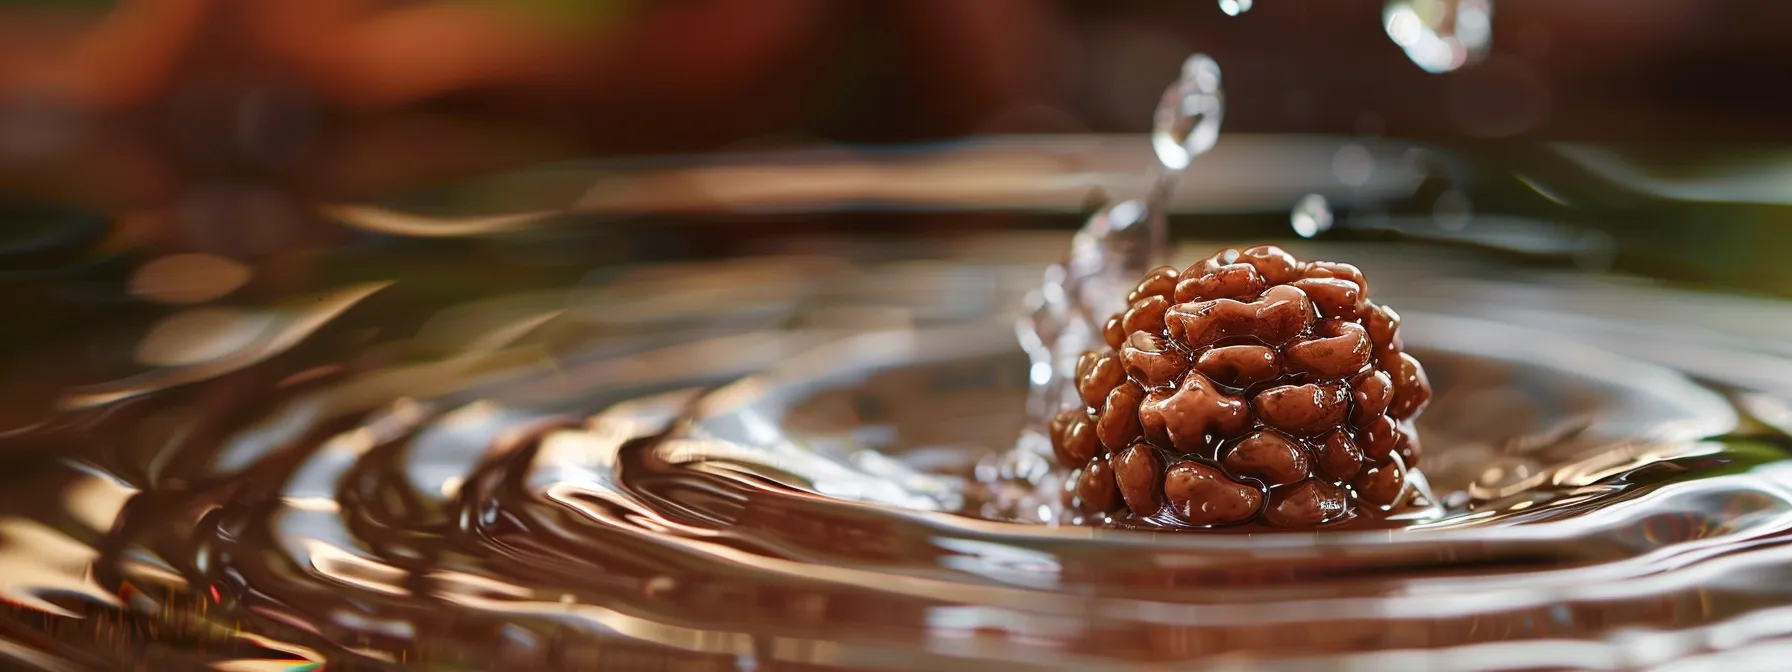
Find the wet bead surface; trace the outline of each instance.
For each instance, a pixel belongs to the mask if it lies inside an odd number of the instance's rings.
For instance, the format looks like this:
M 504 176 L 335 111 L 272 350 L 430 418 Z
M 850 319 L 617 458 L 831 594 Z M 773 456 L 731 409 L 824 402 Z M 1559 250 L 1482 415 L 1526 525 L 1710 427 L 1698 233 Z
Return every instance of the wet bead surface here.
M 1341 428 L 1327 434 L 1318 441 L 1318 459 L 1319 471 L 1326 477 L 1336 481 L 1347 482 L 1359 473 L 1365 458 L 1362 452 L 1350 435 Z
M 1127 378 L 1121 362 L 1111 353 L 1090 353 L 1083 354 L 1079 359 L 1076 371 L 1076 385 L 1079 395 L 1085 405 L 1096 406 L 1102 403 L 1111 391 Z
M 1388 370 L 1392 376 L 1394 393 L 1392 402 L 1388 410 L 1389 414 L 1401 420 L 1416 417 L 1430 401 L 1431 393 L 1430 382 L 1421 364 L 1408 353 L 1401 353 L 1398 357 L 1398 365 Z
M 1257 394 L 1252 400 L 1252 407 L 1265 424 L 1298 437 L 1312 436 L 1338 426 L 1348 412 L 1348 396 L 1345 388 L 1338 385 L 1309 384 L 1287 385 L 1269 388 Z
M 1319 323 L 1311 337 L 1288 345 L 1285 350 L 1289 370 L 1309 375 L 1322 380 L 1335 380 L 1358 374 L 1369 363 L 1371 356 L 1371 343 L 1365 329 L 1357 323 L 1327 320 Z
M 1087 412 L 1081 409 L 1069 409 L 1055 417 L 1050 428 L 1050 435 L 1054 453 L 1061 464 L 1077 464 L 1088 460 L 1095 454 L 1099 446 L 1095 431 L 1094 423 Z
M 1190 366 L 1185 352 L 1173 346 L 1164 338 L 1155 334 L 1141 331 L 1131 335 L 1120 351 L 1127 377 L 1147 388 L 1157 388 L 1173 385 Z
M 1122 327 L 1128 334 L 1140 332 L 1157 333 L 1163 331 L 1165 326 L 1165 315 L 1171 304 L 1165 297 L 1153 295 L 1143 298 L 1126 311 L 1122 318 Z
M 1129 524 L 1166 524 L 1158 514 L 1165 506 L 1187 525 L 1206 528 L 1255 523 L 1294 530 L 1327 525 L 1369 510 L 1380 512 L 1400 502 L 1423 451 L 1413 422 L 1429 402 L 1432 388 L 1421 364 L 1402 346 L 1399 313 L 1368 298 L 1368 279 L 1356 265 L 1324 261 L 1302 262 L 1274 245 L 1222 250 L 1181 270 L 1166 266 L 1153 269 L 1127 293 L 1128 307 L 1102 325 L 1106 349 L 1084 355 L 1076 364 L 1075 383 L 1084 407 L 1056 417 L 1050 429 L 1054 457 L 1076 476 L 1064 492 L 1091 516 L 1123 505 L 1134 514 Z
M 1115 388 L 1105 399 L 1096 424 L 1096 433 L 1101 445 L 1113 452 L 1125 447 L 1142 436 L 1139 420 L 1139 407 L 1145 396 L 1144 390 L 1135 383 L 1127 382 Z
M 1211 348 L 1200 355 L 1194 365 L 1195 369 L 1215 382 L 1235 388 L 1246 388 L 1272 379 L 1281 373 L 1280 359 L 1274 348 L 1258 345 L 1239 345 Z
M 1197 350 L 1231 339 L 1249 339 L 1263 345 L 1279 346 L 1301 334 L 1315 319 L 1311 302 L 1302 290 L 1284 285 L 1266 290 L 1258 300 L 1250 302 L 1223 299 L 1181 304 L 1171 307 L 1165 317 L 1169 337 L 1187 349 Z
M 1170 467 L 1164 478 L 1163 491 L 1172 511 L 1180 520 L 1193 525 L 1224 525 L 1245 522 L 1255 517 L 1262 505 L 1263 493 L 1254 486 L 1231 480 L 1213 467 L 1190 461 L 1182 461 Z
M 1147 444 L 1139 443 L 1127 447 L 1117 452 L 1110 461 L 1120 494 L 1129 509 L 1138 516 L 1154 515 L 1160 508 L 1160 485 L 1163 474 L 1163 464 L 1156 450 Z
M 1389 464 L 1373 467 L 1363 472 L 1355 481 L 1355 487 L 1359 495 L 1365 502 L 1377 506 L 1385 506 L 1394 503 L 1404 486 L 1404 472 L 1396 465 Z
M 1209 437 L 1233 437 L 1246 428 L 1250 418 L 1249 408 L 1241 398 L 1224 394 L 1214 383 L 1198 372 L 1186 376 L 1181 386 L 1172 392 L 1147 398 L 1137 416 L 1155 443 L 1184 452 L 1195 452 L 1209 446 Z
M 1140 299 L 1150 296 L 1170 297 L 1174 293 L 1180 278 L 1180 272 L 1173 266 L 1161 266 L 1149 272 L 1126 297 L 1127 304 L 1137 303 Z
M 1121 501 L 1117 481 L 1106 457 L 1096 457 L 1089 461 L 1079 475 L 1075 490 L 1082 511 L 1091 514 L 1104 513 L 1117 509 Z
M 1222 463 L 1230 473 L 1255 479 L 1269 486 L 1286 485 L 1306 479 L 1311 473 L 1310 460 L 1306 450 L 1297 442 L 1273 431 L 1264 430 L 1252 433 L 1239 440 L 1223 458 Z
M 1319 480 L 1308 480 L 1299 484 L 1276 490 L 1264 514 L 1264 522 L 1277 527 L 1297 529 L 1313 527 L 1343 517 L 1347 512 L 1346 492 L 1341 488 Z

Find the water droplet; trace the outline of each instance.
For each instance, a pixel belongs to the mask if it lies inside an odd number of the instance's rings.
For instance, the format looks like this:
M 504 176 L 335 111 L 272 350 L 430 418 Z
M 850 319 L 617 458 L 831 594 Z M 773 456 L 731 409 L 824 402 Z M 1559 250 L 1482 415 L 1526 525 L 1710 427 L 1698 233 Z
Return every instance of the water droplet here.
M 1295 233 L 1304 238 L 1312 238 L 1330 229 L 1333 223 L 1333 215 L 1325 198 L 1319 194 L 1309 194 L 1298 201 L 1291 213 L 1291 223 Z
M 1449 72 L 1479 60 L 1487 54 L 1491 43 L 1492 0 L 1389 0 L 1384 7 L 1384 27 L 1390 38 L 1405 51 L 1409 58 L 1423 70 L 1433 73 Z
M 1219 65 L 1205 54 L 1194 54 L 1184 62 L 1180 78 L 1167 88 L 1155 114 L 1152 138 L 1153 146 L 1162 165 L 1171 172 L 1183 170 L 1194 157 L 1209 151 L 1216 142 L 1223 114 L 1223 100 Z
M 1218 0 L 1220 10 L 1229 16 L 1238 16 L 1250 10 L 1252 6 L 1252 0 Z
M 1333 171 L 1338 180 L 1347 186 L 1358 187 L 1366 185 L 1373 173 L 1375 166 L 1375 159 L 1368 149 L 1358 144 L 1352 143 L 1339 148 L 1333 158 Z

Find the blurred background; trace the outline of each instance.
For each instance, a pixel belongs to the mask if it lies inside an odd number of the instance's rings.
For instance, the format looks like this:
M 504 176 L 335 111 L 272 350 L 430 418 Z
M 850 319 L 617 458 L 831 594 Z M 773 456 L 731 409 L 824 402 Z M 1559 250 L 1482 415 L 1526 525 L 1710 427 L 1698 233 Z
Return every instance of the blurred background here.
M 1400 0 L 1165 2 L 1095 1 L 551 0 L 1 0 L 0 13 L 0 308 L 29 318 L 0 343 L 26 369 L 57 335 L 128 315 L 226 299 L 257 300 L 343 280 L 418 275 L 443 294 L 577 280 L 606 264 L 865 247 L 883 253 L 930 254 L 896 244 L 1027 230 L 1041 264 L 1062 253 L 1066 233 L 1097 203 L 1143 189 L 1152 167 L 1146 136 L 1158 98 L 1189 52 L 1208 52 L 1224 67 L 1227 109 L 1220 146 L 1184 175 L 1173 225 L 1178 237 L 1291 238 L 1288 211 L 1305 193 L 1321 193 L 1335 209 L 1336 240 L 1418 239 L 1485 250 L 1515 262 L 1633 271 L 1671 280 L 1776 294 L 1792 289 L 1783 259 L 1792 158 L 1784 153 L 1792 101 L 1779 90 L 1792 71 L 1792 5 L 1772 1 L 1594 0 L 1573 3 Z
M 1226 112 L 1217 145 L 1182 172 L 1166 212 L 1183 263 L 1223 245 L 1280 242 L 1301 257 L 1354 262 L 1409 317 L 1440 392 L 1425 426 L 1431 483 L 1540 516 L 1584 503 L 1528 498 L 1559 467 L 1604 493 L 1617 464 L 1692 455 L 1706 461 L 1647 472 L 1640 482 L 1782 460 L 1792 426 L 1792 263 L 1792 95 L 1792 2 L 1760 0 L 0 0 L 0 466 L 13 477 L 0 490 L 0 657 L 57 669 L 354 669 L 448 662 L 455 669 L 535 669 L 621 644 L 714 647 L 708 669 L 768 669 L 776 646 L 729 630 L 798 632 L 801 654 L 831 655 L 842 633 L 895 643 L 865 655 L 918 654 L 917 642 L 1009 663 L 1007 643 L 1063 665 L 1071 610 L 994 626 L 1006 612 L 881 599 L 861 577 L 776 595 L 795 580 L 726 574 L 789 548 L 776 535 L 826 540 L 812 569 L 912 552 L 909 577 L 1002 570 L 944 586 L 953 601 L 1013 576 L 1094 577 L 1123 565 L 1132 589 L 1208 604 L 1209 561 L 1117 562 L 1079 541 L 1060 558 L 1028 539 L 1007 548 L 986 535 L 905 537 L 908 517 L 852 513 L 830 501 L 694 488 L 612 459 L 683 414 L 694 394 L 774 368 L 787 387 L 728 386 L 703 401 L 740 402 L 769 465 L 814 470 L 817 493 L 865 493 L 952 510 L 956 487 L 1032 479 L 1018 450 L 1028 387 L 1052 373 L 1024 361 L 1013 324 L 1064 306 L 1022 303 L 1096 208 L 1147 193 L 1160 171 L 1150 143 L 1155 111 L 1190 53 L 1208 53 L 1222 68 Z M 1527 670 L 1573 635 L 1627 653 L 1608 668 L 1699 650 L 1729 634 L 1784 637 L 1787 616 L 1763 586 L 1784 584 L 1783 545 L 1783 480 L 1714 482 L 1739 498 L 1632 511 L 1645 526 L 1562 538 L 1573 562 L 1609 562 L 1620 572 L 1553 577 L 1594 600 L 1457 620 L 1462 638 L 1510 638 Z M 618 520 L 563 535 L 563 509 L 510 484 L 525 477 L 585 492 L 675 493 L 628 511 L 720 511 L 695 526 Z M 1163 661 L 1281 641 L 1214 627 L 1176 630 L 1159 612 L 1086 630 L 1090 650 L 1154 642 Z M 1455 631 L 1413 625 L 1412 611 L 1302 603 L 1300 617 L 1365 616 L 1359 636 L 1328 622 L 1311 633 L 1325 647 L 1440 645 Z M 628 602 L 640 613 L 588 637 L 508 611 L 517 594 L 552 614 Z M 675 528 L 747 549 L 721 565 L 678 553 L 629 555 L 629 541 Z M 1738 425 L 1732 403 L 1774 433 L 1710 452 L 1632 451 L 1631 438 L 1705 439 Z M 1499 557 L 1444 548 L 1435 563 L 1469 572 L 1546 572 L 1521 534 Z M 584 419 L 601 435 L 566 444 L 570 467 L 536 471 L 525 447 L 550 424 Z M 1309 577 L 1329 596 L 1364 597 L 1277 555 L 1240 584 Z M 1427 563 L 1376 552 L 1361 573 L 1377 582 Z M 1726 563 L 1755 547 L 1754 565 L 1697 564 L 1665 546 L 1685 539 Z M 517 548 L 564 538 L 569 544 L 535 562 L 513 562 Z M 1684 645 L 1637 638 L 1632 622 L 1685 632 Z M 1568 454 L 1612 440 L 1615 463 Z M 1532 605 L 1537 587 L 1513 577 L 1511 603 Z M 1647 601 L 1615 601 L 1615 581 L 1633 582 Z M 1685 371 L 1731 397 L 1690 385 L 1654 365 Z M 855 383 L 804 388 L 819 370 Z M 1314 566 L 1346 556 L 1317 544 Z

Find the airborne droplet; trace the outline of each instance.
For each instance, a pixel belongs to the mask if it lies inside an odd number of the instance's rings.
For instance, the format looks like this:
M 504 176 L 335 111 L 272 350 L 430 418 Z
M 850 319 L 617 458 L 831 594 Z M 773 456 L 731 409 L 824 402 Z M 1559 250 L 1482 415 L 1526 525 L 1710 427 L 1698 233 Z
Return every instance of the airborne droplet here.
M 1298 201 L 1291 213 L 1291 223 L 1295 233 L 1304 238 L 1312 238 L 1330 229 L 1333 223 L 1333 217 L 1327 201 L 1321 194 L 1309 194 Z
M 1194 54 L 1184 62 L 1180 78 L 1167 89 L 1155 113 L 1152 137 L 1153 146 L 1162 165 L 1169 171 L 1179 171 L 1185 168 L 1193 158 L 1210 150 L 1217 140 L 1223 114 L 1223 98 L 1220 86 L 1220 69 L 1216 62 L 1204 54 Z
M 1250 10 L 1252 6 L 1252 0 L 1218 0 L 1220 10 L 1229 16 L 1238 16 Z
M 1491 43 L 1491 24 L 1492 0 L 1389 0 L 1384 7 L 1383 17 L 1386 33 L 1423 70 L 1433 73 L 1449 72 L 1479 60 L 1487 54 Z

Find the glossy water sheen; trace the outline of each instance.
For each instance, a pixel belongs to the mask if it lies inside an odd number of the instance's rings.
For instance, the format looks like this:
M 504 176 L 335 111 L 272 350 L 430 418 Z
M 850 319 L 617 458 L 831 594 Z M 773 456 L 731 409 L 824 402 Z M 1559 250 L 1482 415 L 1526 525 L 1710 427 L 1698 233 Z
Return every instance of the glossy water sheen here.
M 1447 510 L 1405 530 L 1237 535 L 1155 534 L 1040 524 L 1038 507 L 1057 497 L 1021 487 L 1038 463 L 1001 458 L 1025 423 L 1029 369 L 1005 311 L 1037 278 L 1038 260 L 987 263 L 996 241 L 957 260 L 872 266 L 788 259 L 653 271 L 595 288 L 483 300 L 442 312 L 420 326 L 372 331 L 385 320 L 378 283 L 213 316 L 216 339 L 61 396 L 51 419 L 6 435 L 0 502 L 0 656 L 48 669 L 349 669 L 425 664 L 431 669 L 979 669 L 1199 662 L 1202 669 L 1687 669 L 1714 662 L 1740 670 L 1785 650 L 1792 623 L 1792 466 L 1781 461 L 1785 392 L 1782 307 L 1559 278 L 1537 283 L 1477 276 L 1469 264 L 1319 247 L 1298 254 L 1359 261 L 1380 297 L 1405 313 L 1408 344 L 1430 367 L 1437 397 L 1422 421 L 1431 484 Z

